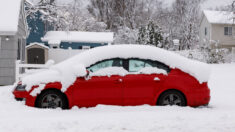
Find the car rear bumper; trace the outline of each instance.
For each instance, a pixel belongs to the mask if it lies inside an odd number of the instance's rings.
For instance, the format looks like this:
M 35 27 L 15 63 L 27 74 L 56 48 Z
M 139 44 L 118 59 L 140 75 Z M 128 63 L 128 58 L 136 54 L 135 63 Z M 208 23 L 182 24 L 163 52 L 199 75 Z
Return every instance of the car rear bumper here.
M 206 89 L 198 90 L 196 90 L 192 91 L 188 97 L 188 105 L 194 107 L 205 105 L 208 105 L 211 97 L 210 96 L 210 91 L 207 87 Z

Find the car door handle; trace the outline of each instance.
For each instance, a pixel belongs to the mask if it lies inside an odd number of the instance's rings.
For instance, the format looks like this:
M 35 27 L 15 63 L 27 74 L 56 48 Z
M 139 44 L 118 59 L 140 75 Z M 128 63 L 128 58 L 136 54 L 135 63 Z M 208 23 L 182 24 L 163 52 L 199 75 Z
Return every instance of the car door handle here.
M 156 77 L 154 79 L 155 82 L 159 82 L 160 80 L 160 78 Z
M 120 83 L 124 80 L 120 79 L 115 80 L 116 83 Z

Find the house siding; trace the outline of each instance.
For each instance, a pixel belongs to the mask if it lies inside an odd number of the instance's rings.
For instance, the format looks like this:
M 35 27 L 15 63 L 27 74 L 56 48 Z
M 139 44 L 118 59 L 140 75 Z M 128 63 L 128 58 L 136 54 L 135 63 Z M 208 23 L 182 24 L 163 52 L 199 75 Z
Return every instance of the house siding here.
M 210 24 L 204 14 L 203 17 L 203 18 L 201 22 L 199 35 L 200 37 L 200 44 L 203 45 L 207 44 L 211 39 L 212 28 L 211 24 Z M 207 28 L 207 35 L 205 35 L 205 28 Z
M 0 85 L 9 85 L 14 83 L 15 81 L 15 61 L 17 57 L 17 41 L 16 37 L 9 37 L 9 39 L 10 40 L 6 41 L 6 36 L 1 36 L 1 42 L 0 59 Z
M 227 48 L 234 47 L 235 45 L 235 26 L 233 25 L 217 24 L 212 24 L 213 31 L 212 34 L 212 40 L 215 40 L 219 42 L 219 48 Z M 233 28 L 233 35 L 229 36 L 224 35 L 224 27 L 229 27 L 227 26 L 232 26 Z
M 21 51 L 19 52 L 24 52 L 25 46 L 25 41 L 27 34 L 27 27 L 25 21 L 23 1 L 22 2 L 19 20 L 17 33 L 13 36 L 12 35 L 0 36 L 1 37 L 0 41 L 1 45 L 0 50 L 0 85 L 12 85 L 15 81 L 15 61 L 17 60 L 18 44 L 18 39 L 22 40 Z M 24 59 L 25 53 L 21 53 L 21 59 Z M 10 38 L 8 39 L 10 40 L 6 40 L 6 37 Z

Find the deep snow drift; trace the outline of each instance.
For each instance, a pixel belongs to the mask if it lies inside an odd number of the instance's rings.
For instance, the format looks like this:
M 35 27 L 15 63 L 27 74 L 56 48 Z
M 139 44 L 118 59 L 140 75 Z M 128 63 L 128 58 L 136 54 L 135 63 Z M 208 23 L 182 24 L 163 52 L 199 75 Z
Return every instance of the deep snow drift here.
M 145 105 L 145 106 L 130 107 L 110 106 L 105 106 L 101 105 L 93 108 L 81 108 L 79 109 L 75 107 L 71 110 L 67 110 L 63 111 L 59 109 L 54 110 L 38 109 L 29 107 L 24 105 L 24 102 L 17 102 L 13 99 L 13 95 L 11 94 L 12 86 L 4 87 L 0 87 L 0 132 L 43 132 L 41 131 L 49 132 L 154 132 L 158 131 L 165 132 L 210 132 L 235 132 L 235 85 L 234 81 L 235 75 L 235 65 L 214 65 L 209 83 L 212 98 L 208 107 L 195 108 L 185 107 L 154 107 Z

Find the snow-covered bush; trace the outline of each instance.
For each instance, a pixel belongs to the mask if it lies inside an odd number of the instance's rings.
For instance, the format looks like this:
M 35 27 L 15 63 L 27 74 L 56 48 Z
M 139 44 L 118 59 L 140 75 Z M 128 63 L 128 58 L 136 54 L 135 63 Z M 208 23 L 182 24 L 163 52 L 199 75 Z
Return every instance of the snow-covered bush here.
M 122 27 L 121 29 L 120 27 L 115 35 L 114 43 L 117 44 L 132 44 L 136 43 L 137 37 L 137 30 L 131 29 L 127 27 Z
M 206 49 L 202 49 L 188 50 L 176 51 L 176 53 L 179 53 L 181 55 L 191 59 L 197 60 L 202 62 L 211 63 L 230 63 L 231 61 L 231 57 L 232 57 L 231 53 L 228 49 L 224 48 L 220 49 L 214 49 L 210 50 Z
M 163 43 L 162 45 L 163 39 L 163 33 L 160 27 L 152 21 L 149 21 L 148 25 L 146 26 L 144 26 L 140 27 L 138 35 L 138 40 L 136 41 L 140 44 L 148 44 L 153 45 L 157 47 L 162 47 Z

